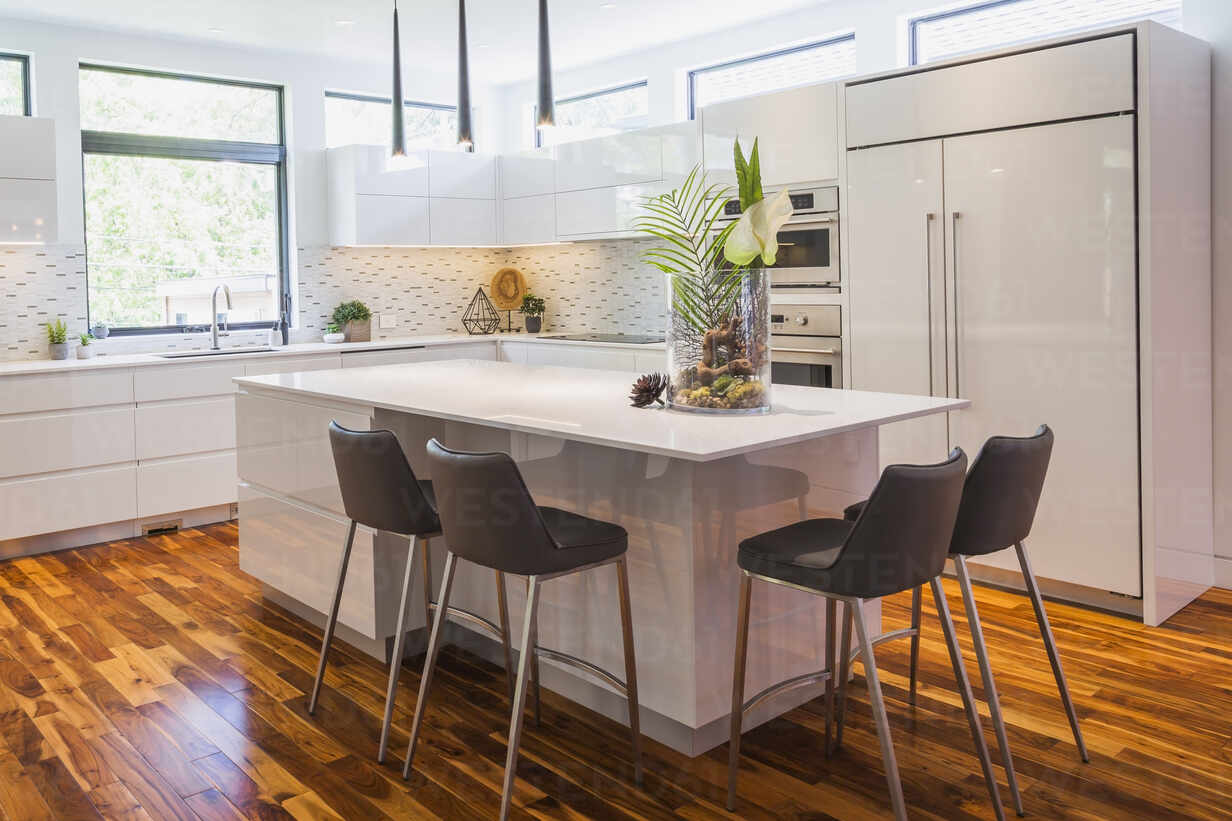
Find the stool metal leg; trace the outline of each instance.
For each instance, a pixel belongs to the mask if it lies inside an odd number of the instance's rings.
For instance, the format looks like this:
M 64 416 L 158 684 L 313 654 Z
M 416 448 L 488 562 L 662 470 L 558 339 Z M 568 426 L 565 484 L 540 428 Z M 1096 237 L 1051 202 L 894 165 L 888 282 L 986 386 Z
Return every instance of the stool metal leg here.
M 505 821 L 509 815 L 514 784 L 526 696 L 528 672 L 534 666 L 537 635 L 537 610 L 540 593 L 540 581 L 535 577 L 529 577 L 528 590 L 522 642 L 514 700 L 511 713 L 511 720 L 499 820 Z
M 398 614 L 396 632 L 390 664 L 390 670 L 384 714 L 377 759 L 378 763 L 384 763 L 391 726 L 396 694 L 401 667 L 409 612 L 409 604 L 416 559 L 417 536 L 411 535 Z M 428 539 L 424 539 L 424 550 L 427 549 Z
M 963 598 L 968 621 L 985 691 L 985 699 L 988 704 L 1002 756 L 1003 763 L 1016 812 L 1020 816 L 1025 815 L 1016 777 L 998 693 L 990 663 L 965 557 L 956 554 L 953 559 Z
M 631 613 L 631 605 L 628 579 L 627 558 L 622 556 L 617 564 L 618 581 L 626 675 L 626 690 L 634 765 L 635 783 L 640 787 L 643 782 L 640 724 L 640 704 L 637 683 L 635 654 Z
M 947 645 L 956 681 L 963 699 L 967 716 L 977 753 L 979 757 L 997 821 L 1004 821 L 1004 813 L 992 767 L 991 760 L 983 735 L 979 714 L 976 708 L 954 627 L 941 581 L 939 576 L 933 578 L 930 583 L 932 592 Z
M 911 628 L 915 631 L 911 638 L 910 649 L 910 665 L 909 672 L 910 680 L 909 701 L 914 706 L 917 700 L 917 686 L 921 620 L 922 622 L 922 587 L 915 587 L 912 592 L 912 603 Z
M 861 600 L 856 599 L 848 603 L 848 608 L 854 607 L 854 621 L 860 645 L 871 706 L 877 729 L 894 815 L 897 821 L 907 821 L 906 808 L 885 706 L 881 690 L 872 643 L 867 628 Z
M 441 642 L 444 625 L 447 619 L 447 611 L 457 563 L 457 556 L 450 550 L 447 554 L 440 594 L 431 632 L 423 671 L 421 678 L 415 713 L 403 771 L 403 778 L 408 779 L 411 771 L 414 753 L 426 706 L 427 697 L 434 673 Z
M 421 552 L 423 567 L 423 588 L 425 615 L 425 625 L 430 629 L 433 623 L 432 590 L 432 556 L 430 544 L 426 541 Z
M 832 726 L 834 718 L 835 696 L 834 678 L 835 670 L 835 658 L 837 631 L 837 603 L 834 599 L 826 597 L 826 636 L 825 640 L 826 668 L 831 674 L 826 682 L 825 699 L 825 753 L 828 758 L 832 749 Z
M 841 646 L 838 662 L 839 666 L 838 699 L 838 711 L 834 749 L 841 748 L 845 716 L 846 698 L 848 682 L 850 675 L 850 664 L 853 615 L 853 604 L 849 600 L 844 602 L 844 617 L 842 629 Z
M 531 664 L 530 677 L 534 693 L 534 711 L 533 715 L 535 726 L 538 727 L 541 725 L 541 695 L 539 662 L 534 643 L 531 646 Z M 528 602 L 532 584 L 529 577 L 527 580 L 527 590 Z
M 751 594 L 751 577 L 742 572 L 738 597 L 738 612 L 736 628 L 736 642 L 733 679 L 731 718 L 731 731 L 729 743 L 729 768 L 727 806 L 728 812 L 735 810 L 742 724 Z
M 1057 684 L 1059 693 L 1068 717 L 1078 751 L 1082 760 L 1089 764 L 1089 755 L 1081 733 L 1075 709 L 1061 664 L 1054 637 L 1044 607 L 1044 603 L 1024 546 L 1020 541 L 1015 545 L 1020 565 L 1040 630 L 1049 658 Z
M 494 571 L 496 579 L 500 629 L 503 647 L 508 696 L 512 700 L 515 694 L 515 685 L 510 638 L 508 606 L 504 574 L 499 571 Z
M 358 522 L 351 520 L 343 553 L 340 561 L 333 601 L 330 610 L 324 632 L 322 645 L 314 683 L 308 706 L 308 713 L 314 715 L 326 667 L 328 653 L 335 629 L 354 539 Z

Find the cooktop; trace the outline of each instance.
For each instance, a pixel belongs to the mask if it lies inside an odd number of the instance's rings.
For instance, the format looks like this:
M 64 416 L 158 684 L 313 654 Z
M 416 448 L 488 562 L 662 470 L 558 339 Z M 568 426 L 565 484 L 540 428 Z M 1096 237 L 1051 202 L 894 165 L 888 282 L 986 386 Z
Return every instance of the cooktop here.
M 626 334 L 583 333 L 579 334 L 542 335 L 540 339 L 563 341 L 613 343 L 634 344 L 651 344 L 662 343 L 666 340 L 663 336 Z

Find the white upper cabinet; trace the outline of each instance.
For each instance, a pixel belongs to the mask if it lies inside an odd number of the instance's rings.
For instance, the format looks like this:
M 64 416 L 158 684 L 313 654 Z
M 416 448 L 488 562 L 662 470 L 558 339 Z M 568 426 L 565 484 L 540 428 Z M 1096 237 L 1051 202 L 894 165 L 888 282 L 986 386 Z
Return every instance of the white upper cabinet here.
M 425 197 L 412 197 L 369 195 L 357 195 L 354 199 L 354 230 L 349 240 L 338 244 L 390 246 L 403 245 L 429 245 L 429 199 Z
M 1032 124 L 1134 109 L 1134 35 L 1123 34 L 1016 54 L 849 85 L 846 90 L 846 128 L 848 148 Z
M 435 197 L 430 199 L 430 244 L 446 246 L 492 245 L 497 244 L 496 209 L 496 200 L 448 198 Z
M 661 185 L 633 185 L 601 188 L 559 193 L 556 197 L 556 218 L 557 234 L 563 238 L 596 238 L 600 236 L 626 234 L 634 230 L 634 221 L 642 212 L 642 203 L 645 197 L 661 193 Z
M 758 138 L 763 184 L 767 186 L 782 186 L 806 182 L 837 180 L 839 143 L 837 124 L 838 107 L 836 83 L 825 83 L 718 103 L 703 108 L 698 116 L 702 124 L 704 163 L 710 181 L 735 185 L 733 143 L 738 136 L 746 155 L 751 150 L 754 138 Z
M 509 245 L 541 244 L 554 242 L 556 238 L 556 196 L 551 193 L 541 195 L 512 198 L 503 198 L 500 203 L 501 213 L 500 242 Z
M 55 125 L 52 119 L 20 116 L 0 116 L 0 242 L 51 242 L 58 239 L 55 142 Z
M 551 194 L 555 192 L 556 174 L 555 154 L 552 148 L 544 148 L 526 152 L 500 156 L 499 160 L 501 197 L 505 199 Z
M 434 150 L 429 152 L 429 196 L 440 197 L 495 200 L 496 196 L 497 159 L 495 155 Z
M 556 189 L 558 193 L 657 181 L 663 177 L 662 156 L 662 141 L 657 129 L 646 129 L 556 145 Z
M 56 180 L 55 125 L 53 119 L 21 116 L 0 116 L 0 178 L 10 178 L 40 180 Z

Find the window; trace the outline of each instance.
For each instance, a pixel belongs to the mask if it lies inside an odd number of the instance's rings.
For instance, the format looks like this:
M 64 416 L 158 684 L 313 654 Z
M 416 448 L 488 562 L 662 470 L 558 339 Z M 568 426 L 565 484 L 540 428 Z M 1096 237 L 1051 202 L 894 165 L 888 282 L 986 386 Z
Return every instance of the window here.
M 29 59 L 25 56 L 0 53 L 0 115 L 31 115 L 31 108 L 29 86 Z
M 286 179 L 281 87 L 84 65 L 79 70 L 89 323 L 105 322 L 119 334 L 183 331 L 211 323 L 211 296 L 217 286 L 228 285 L 233 299 L 227 319 L 231 327 L 265 327 L 280 316 L 283 296 L 287 292 Z M 219 294 L 219 312 L 225 311 L 225 299 Z
M 969 53 L 1098 28 L 1151 19 L 1180 28 L 1181 19 L 1181 0 L 990 0 L 963 8 L 950 10 L 911 19 L 908 24 L 908 56 L 911 66 Z
M 536 129 L 536 146 L 554 145 L 565 142 L 642 128 L 648 126 L 649 102 L 647 80 L 558 100 L 555 104 L 555 128 Z
M 329 148 L 352 144 L 392 146 L 391 123 L 391 98 L 384 97 L 325 92 L 326 143 Z M 407 146 L 410 150 L 431 148 L 457 150 L 457 107 L 418 102 L 405 101 L 403 109 Z
M 826 81 L 854 74 L 856 70 L 855 35 L 848 34 L 818 42 L 786 48 L 757 56 L 745 58 L 691 71 L 688 75 L 689 117 L 694 119 L 698 108 L 727 99 L 763 93 L 800 85 Z

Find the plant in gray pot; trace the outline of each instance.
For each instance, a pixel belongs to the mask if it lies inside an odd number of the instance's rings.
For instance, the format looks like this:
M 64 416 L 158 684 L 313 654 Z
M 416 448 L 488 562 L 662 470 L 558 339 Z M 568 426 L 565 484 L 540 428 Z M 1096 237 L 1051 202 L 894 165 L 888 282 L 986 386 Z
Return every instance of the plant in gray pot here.
M 346 342 L 365 342 L 371 340 L 371 312 L 365 304 L 357 300 L 351 300 L 340 304 L 335 309 L 331 317 L 331 322 L 343 330 Z
M 542 328 L 542 318 L 546 308 L 544 300 L 529 292 L 524 295 L 519 312 L 525 316 L 525 326 L 528 333 L 539 333 Z
M 46 324 L 46 330 L 48 338 L 50 358 L 54 360 L 67 360 L 69 353 L 69 346 L 67 342 L 67 327 L 60 318 Z
M 94 340 L 91 334 L 87 333 L 79 334 L 80 345 L 77 349 L 77 359 L 89 359 L 94 357 L 96 353 L 96 348 L 91 344 Z
M 99 321 L 101 322 L 96 322 L 91 332 L 92 337 L 96 339 L 101 340 L 108 338 L 109 334 L 109 327 L 106 323 Z

